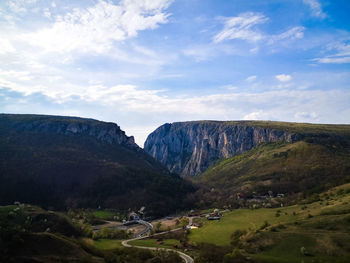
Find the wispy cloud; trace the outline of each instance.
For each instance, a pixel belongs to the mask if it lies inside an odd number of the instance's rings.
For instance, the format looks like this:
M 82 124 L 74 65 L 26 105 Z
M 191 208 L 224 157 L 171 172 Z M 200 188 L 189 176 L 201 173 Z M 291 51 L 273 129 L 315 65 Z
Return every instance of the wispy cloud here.
M 328 46 L 327 50 L 332 52 L 332 54 L 320 58 L 316 58 L 312 60 L 323 64 L 341 64 L 350 63 L 350 44 L 348 43 L 335 43 L 328 45 Z
M 221 18 L 224 22 L 224 28 L 218 33 L 214 36 L 213 41 L 215 43 L 219 43 L 225 40 L 229 40 L 238 39 L 243 40 L 254 43 L 264 41 L 268 44 L 272 44 L 277 43 L 281 41 L 300 39 L 304 37 L 304 33 L 305 29 L 303 26 L 297 26 L 287 30 L 279 34 L 268 34 L 264 32 L 260 31 L 256 28 L 257 25 L 266 23 L 270 19 L 261 13 L 247 12 L 234 17 Z M 259 49 L 255 47 L 252 51 L 253 52 Z
M 269 19 L 262 14 L 252 12 L 249 12 L 238 15 L 240 16 L 233 17 L 223 18 L 224 22 L 224 27 L 219 33 L 214 36 L 213 41 L 216 43 L 218 43 L 228 39 L 240 39 L 249 41 L 253 42 L 261 40 L 263 37 L 262 33 L 253 28 L 256 25 L 264 23 Z
M 58 52 L 65 53 L 70 51 L 103 53 L 109 50 L 113 45 L 113 41 L 122 41 L 137 36 L 139 31 L 156 28 L 160 24 L 167 23 L 168 14 L 164 11 L 171 2 L 166 0 L 150 1 L 133 1 L 127 0 L 121 1 L 118 5 L 111 2 L 100 0 L 95 6 L 84 9 L 76 9 L 62 17 L 58 16 L 53 25 L 48 28 L 32 33 L 23 34 L 22 39 L 32 45 L 42 48 L 47 52 Z
M 10 10 L 16 13 L 23 13 L 27 12 L 28 5 L 29 6 L 34 4 L 38 1 L 36 0 L 11 0 L 7 2 L 7 6 L 11 9 Z
M 308 5 L 311 10 L 311 15 L 314 17 L 321 19 L 323 19 L 327 17 L 326 13 L 323 12 L 321 4 L 318 0 L 303 0 L 303 3 L 307 5 Z
M 271 44 L 283 40 L 291 40 L 300 39 L 304 37 L 304 34 L 305 28 L 301 26 L 296 26 L 298 27 L 294 27 L 280 34 L 272 35 L 269 38 L 269 39 L 268 43 Z

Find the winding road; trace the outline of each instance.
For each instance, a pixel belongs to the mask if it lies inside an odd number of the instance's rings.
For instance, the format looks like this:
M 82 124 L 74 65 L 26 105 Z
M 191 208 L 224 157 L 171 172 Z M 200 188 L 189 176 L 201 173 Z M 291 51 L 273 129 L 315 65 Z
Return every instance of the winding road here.
M 146 229 L 135 238 L 122 241 L 122 245 L 125 247 L 133 247 L 142 249 L 155 250 L 160 250 L 171 251 L 176 253 L 183 259 L 185 263 L 194 263 L 194 262 L 193 258 L 186 254 L 182 252 L 178 251 L 174 249 L 170 249 L 154 247 L 137 246 L 128 244 L 128 242 L 147 238 L 148 236 L 144 235 L 154 227 L 149 223 L 145 221 L 141 220 L 139 220 L 143 222 L 137 222 L 146 226 Z M 182 229 L 183 228 L 178 228 L 172 230 L 159 233 L 152 235 L 155 236 L 165 234 L 170 232 L 174 232 Z

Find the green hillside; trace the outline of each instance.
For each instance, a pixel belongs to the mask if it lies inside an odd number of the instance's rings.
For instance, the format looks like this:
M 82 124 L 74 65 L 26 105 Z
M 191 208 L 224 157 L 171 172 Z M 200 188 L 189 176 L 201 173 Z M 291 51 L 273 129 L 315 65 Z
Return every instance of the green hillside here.
M 311 201 L 307 199 L 300 200 L 298 204 L 283 207 L 252 209 L 235 209 L 223 211 L 220 220 L 208 220 L 204 217 L 193 218 L 193 223 L 200 227 L 186 231 L 185 238 L 182 232 L 163 235 L 163 244 L 157 244 L 157 237 L 144 240 L 132 241 L 136 245 L 159 247 L 172 247 L 176 244 L 179 250 L 184 250 L 195 258 L 195 262 L 204 263 L 235 263 L 239 262 L 268 263 L 277 262 L 292 263 L 296 262 L 313 263 L 319 262 L 328 263 L 334 262 L 347 263 L 350 259 L 350 184 L 344 184 L 319 194 L 318 201 Z
M 101 122 L 89 119 L 51 116 L 23 115 L 0 115 L 0 205 L 11 204 L 15 201 L 35 204 L 54 209 L 61 209 L 81 207 L 101 208 L 111 208 L 123 210 L 132 209 L 138 209 L 142 206 L 146 206 L 146 212 L 153 215 L 167 214 L 177 208 L 182 208 L 185 204 L 183 200 L 187 194 L 193 190 L 192 186 L 181 178 L 169 174 L 162 166 L 136 146 L 129 147 L 126 143 L 109 143 L 108 139 L 113 142 L 108 136 L 113 132 L 122 139 L 127 138 L 124 133 L 114 124 Z M 73 124 L 71 131 L 81 129 L 82 133 L 74 132 L 69 132 L 68 127 Z M 103 142 L 102 135 L 107 139 Z
M 247 257 L 253 258 L 258 262 L 298 262 L 302 260 L 305 262 L 349 262 L 350 256 L 350 184 L 345 184 L 320 194 L 319 201 L 305 204 L 305 202 L 287 207 L 267 209 L 239 209 L 224 213 L 221 221 L 208 221 L 202 218 L 203 227 L 192 230 L 189 236 L 189 242 L 197 246 L 201 243 L 207 243 L 221 247 L 237 248 Z M 306 249 L 305 255 L 301 253 L 302 246 Z
M 285 194 L 286 197 L 296 197 L 298 193 L 305 196 L 321 192 L 333 186 L 345 183 L 350 181 L 350 149 L 349 136 L 329 135 L 324 136 L 319 135 L 306 137 L 304 140 L 293 143 L 288 143 L 282 142 L 263 144 L 243 154 L 237 155 L 231 158 L 220 161 L 214 164 L 195 180 L 201 184 L 206 190 L 201 190 L 200 197 L 205 202 L 214 206 L 231 205 L 237 205 L 237 194 L 246 197 L 254 195 L 265 195 L 271 190 L 275 196 L 278 193 Z

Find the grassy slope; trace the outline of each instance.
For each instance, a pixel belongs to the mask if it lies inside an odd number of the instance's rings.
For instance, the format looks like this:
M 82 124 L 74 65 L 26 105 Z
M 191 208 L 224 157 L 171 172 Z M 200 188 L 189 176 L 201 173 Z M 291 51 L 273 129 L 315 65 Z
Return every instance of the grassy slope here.
M 258 250 L 250 256 L 265 262 L 298 262 L 301 258 L 300 248 L 304 246 L 314 257 L 304 257 L 304 262 L 319 262 L 311 260 L 324 260 L 321 262 L 349 262 L 350 256 L 350 184 L 346 184 L 333 189 L 321 195 L 321 200 L 310 204 L 303 204 L 280 208 L 251 210 L 249 209 L 240 209 L 225 213 L 221 221 L 204 221 L 204 225 L 202 228 L 191 230 L 190 241 L 196 243 L 206 242 L 222 246 L 230 246 L 231 234 L 236 230 L 241 230 L 245 229 L 249 232 L 246 238 L 244 246 L 250 251 Z M 259 230 L 265 221 L 272 225 L 263 230 Z M 280 216 L 276 217 L 278 209 Z
M 289 193 L 287 194 L 302 192 L 307 193 L 320 192 L 332 186 L 350 181 L 350 148 L 346 139 L 342 141 L 337 139 L 328 138 L 323 140 L 315 139 L 293 143 L 277 143 L 263 144 L 243 154 L 235 156 L 231 158 L 223 160 L 214 165 L 196 179 L 198 181 L 211 190 L 211 192 L 206 193 L 203 198 L 207 198 L 211 202 L 215 204 L 229 204 L 236 199 L 235 194 L 239 192 L 250 195 L 254 190 L 259 194 L 264 194 L 271 189 L 275 193 Z

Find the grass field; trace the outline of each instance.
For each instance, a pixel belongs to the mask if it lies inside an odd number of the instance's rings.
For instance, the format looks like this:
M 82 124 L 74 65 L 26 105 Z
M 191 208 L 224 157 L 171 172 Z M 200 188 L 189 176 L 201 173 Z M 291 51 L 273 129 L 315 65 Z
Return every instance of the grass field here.
M 224 215 L 220 221 L 212 220 L 214 221 L 208 221 L 204 220 L 205 225 L 201 228 L 191 230 L 191 234 L 189 235 L 190 241 L 197 243 L 210 243 L 221 246 L 230 246 L 230 236 L 235 230 L 250 229 L 255 230 L 261 227 L 266 220 L 270 224 L 289 223 L 301 219 L 306 216 L 306 211 L 301 210 L 301 206 L 291 206 L 286 208 L 264 209 L 251 210 L 249 209 L 240 209 L 230 212 L 224 213 Z M 277 211 L 281 211 L 280 216 L 276 217 Z M 292 215 L 294 211 L 296 215 Z
M 121 248 L 123 247 L 121 243 L 122 242 L 121 240 L 107 239 L 98 239 L 100 240 L 93 241 L 93 244 L 96 248 L 104 250 L 108 250 L 117 248 Z
M 93 214 L 95 217 L 100 219 L 107 220 L 112 220 L 114 216 L 120 216 L 116 213 L 108 210 L 97 210 L 99 211 L 94 211 Z
M 350 211 L 350 195 L 347 195 L 336 199 L 331 199 L 330 201 L 316 202 L 309 204 L 303 204 L 285 207 L 269 209 L 258 209 L 254 210 L 248 209 L 239 209 L 225 213 L 220 221 L 208 221 L 204 220 L 205 225 L 201 228 L 191 230 L 191 234 L 189 235 L 190 241 L 198 243 L 203 242 L 224 246 L 230 245 L 230 236 L 237 229 L 256 230 L 262 226 L 266 220 L 270 225 L 293 223 L 299 221 L 307 220 L 311 216 L 315 218 L 312 220 L 322 220 L 322 215 L 327 214 L 335 214 L 340 211 Z M 331 193 L 338 191 L 341 188 L 335 188 Z M 350 183 L 343 187 L 350 187 Z
M 129 242 L 130 245 L 141 246 L 150 247 L 154 247 L 165 248 L 174 249 L 174 246 L 177 245 L 179 246 L 180 244 L 178 240 L 174 239 L 167 239 L 163 241 L 163 244 L 159 244 L 157 243 L 157 239 L 144 239 L 142 240 L 137 240 Z

